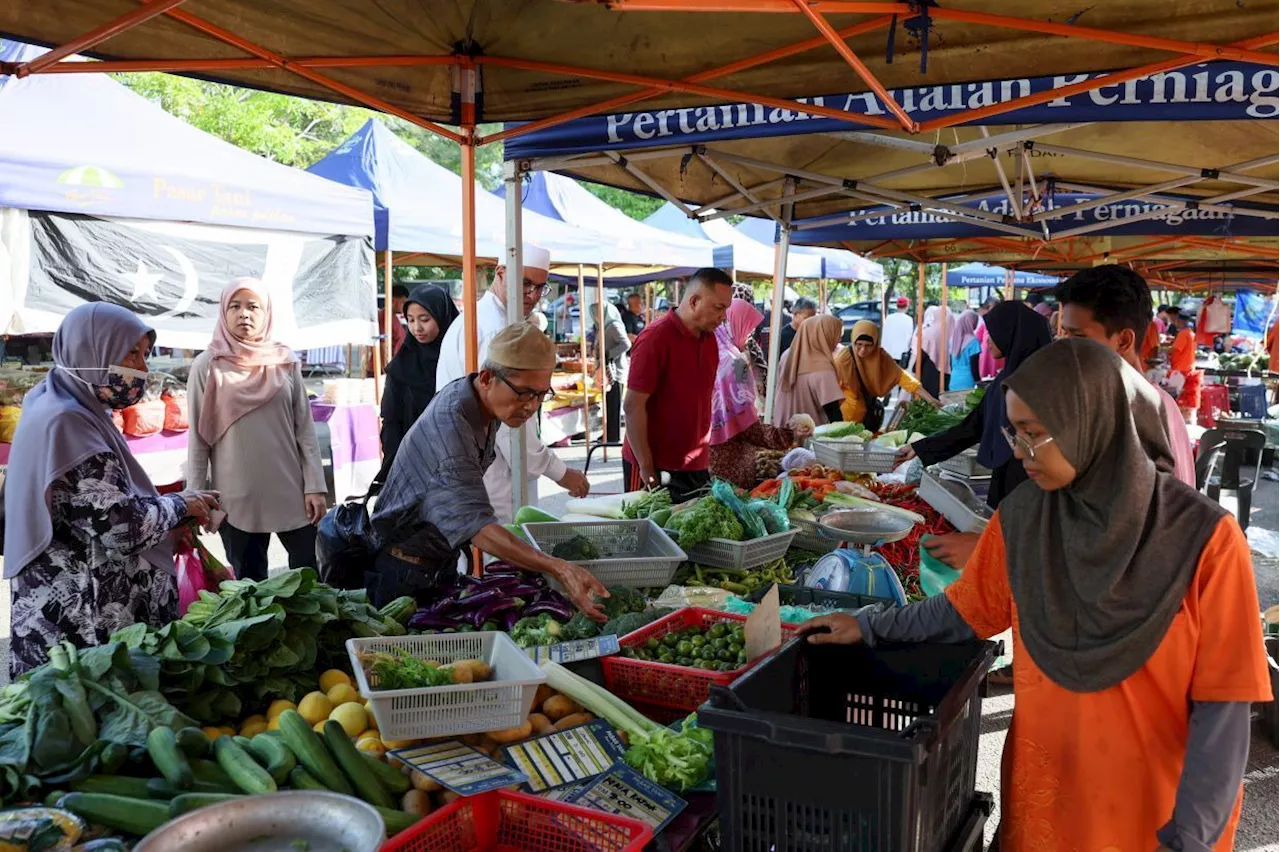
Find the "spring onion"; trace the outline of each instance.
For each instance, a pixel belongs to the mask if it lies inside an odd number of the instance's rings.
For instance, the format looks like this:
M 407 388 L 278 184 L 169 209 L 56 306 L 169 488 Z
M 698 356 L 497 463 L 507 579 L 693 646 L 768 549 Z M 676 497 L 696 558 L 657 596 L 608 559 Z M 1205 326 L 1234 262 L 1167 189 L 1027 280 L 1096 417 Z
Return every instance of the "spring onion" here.
M 832 506 L 847 508 L 871 508 L 894 514 L 910 519 L 914 525 L 924 523 L 926 519 L 922 516 L 907 509 L 889 504 L 865 499 L 833 490 L 823 498 L 823 503 Z
M 620 520 L 626 518 L 623 505 L 637 502 L 646 497 L 649 492 L 642 490 L 622 494 L 571 499 L 566 502 L 566 513 L 589 515 L 599 518 Z

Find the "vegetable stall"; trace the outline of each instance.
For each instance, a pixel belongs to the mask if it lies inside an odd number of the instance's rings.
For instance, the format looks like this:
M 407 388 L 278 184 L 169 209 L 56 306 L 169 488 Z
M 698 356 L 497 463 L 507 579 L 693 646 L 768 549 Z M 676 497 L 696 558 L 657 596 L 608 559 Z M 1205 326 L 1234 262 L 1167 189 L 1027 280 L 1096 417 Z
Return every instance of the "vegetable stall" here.
M 53 646 L 48 661 L 0 693 L 0 849 L 124 849 L 148 835 L 158 838 L 202 814 L 289 792 L 336 793 L 374 809 L 387 833 L 381 849 L 695 849 L 709 831 L 741 843 L 746 824 L 762 824 L 717 791 L 740 780 L 716 771 L 722 760 L 741 760 L 759 681 L 790 678 L 792 669 L 837 664 L 791 641 L 804 622 L 823 612 L 888 608 L 922 596 L 920 540 L 954 527 L 900 475 L 831 469 L 799 451 L 751 491 L 716 481 L 705 495 L 675 506 L 664 489 L 573 501 L 562 519 L 526 506 L 511 529 L 539 548 L 587 567 L 608 586 L 603 625 L 581 616 L 547 579 L 497 561 L 419 599 L 404 597 L 376 610 L 362 592 L 330 588 L 310 569 L 288 570 L 261 582 L 230 580 L 200 594 L 180 619 L 164 626 L 132 625 L 98 647 Z M 847 714 L 802 696 L 816 669 L 802 682 L 764 692 L 787 697 L 788 706 L 759 709 L 867 741 L 835 768 L 862 778 L 875 759 L 893 760 L 899 731 L 848 723 Z M 820 533 L 827 512 L 850 510 L 890 513 L 913 524 L 905 539 L 860 552 Z M 975 647 L 947 663 L 920 663 L 934 681 L 945 671 L 962 695 L 946 707 L 963 707 L 991 653 Z M 966 834 L 960 820 L 985 821 L 983 801 L 968 784 L 964 806 L 942 818 L 947 839 Z M 442 838 L 496 823 L 520 843 L 448 846 Z M 871 443 L 890 451 L 911 433 L 873 436 L 846 428 L 815 437 L 835 443 Z M 284 819 L 279 848 L 320 849 Z M 785 791 L 756 790 L 756 803 L 805 792 L 807 781 L 797 778 Z M 866 664 L 864 652 L 850 649 L 839 670 Z M 777 825 L 770 831 L 819 831 L 811 826 Z M 891 819 L 870 809 L 859 820 Z M 892 818 L 895 832 L 916 821 Z M 788 748 L 792 762 L 808 752 Z

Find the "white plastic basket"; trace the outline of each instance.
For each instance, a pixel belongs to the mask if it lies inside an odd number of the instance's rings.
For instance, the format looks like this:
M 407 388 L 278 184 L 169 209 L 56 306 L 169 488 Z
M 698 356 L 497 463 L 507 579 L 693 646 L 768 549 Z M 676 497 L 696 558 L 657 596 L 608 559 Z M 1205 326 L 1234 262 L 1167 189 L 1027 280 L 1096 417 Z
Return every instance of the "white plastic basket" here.
M 819 464 L 846 472 L 889 473 L 895 469 L 896 450 L 871 443 L 862 443 L 813 439 L 810 444 Z
M 943 479 L 935 470 L 927 469 L 922 474 L 922 478 L 918 490 L 919 497 L 940 513 L 960 532 L 980 533 L 986 528 L 989 518 L 987 511 L 979 511 L 974 507 L 982 504 L 965 483 L 950 479 L 944 486 Z M 951 489 L 969 491 L 969 496 L 967 500 Z
M 992 471 L 977 462 L 977 450 L 967 450 L 957 455 L 938 463 L 937 467 L 966 478 L 982 478 L 992 476 Z
M 743 542 L 713 538 L 690 548 L 687 552 L 688 560 L 701 565 L 738 570 L 746 570 L 769 564 L 783 558 L 800 531 L 795 528 L 783 532 Z
M 799 520 L 792 518 L 790 521 L 797 534 L 789 547 L 796 548 L 815 553 L 828 553 L 838 548 L 841 544 L 838 540 L 823 536 L 815 522 L 804 520 Z
M 348 639 L 346 645 L 360 694 L 367 698 L 383 739 L 414 739 L 480 733 L 521 726 L 531 710 L 537 687 L 546 681 L 546 675 L 506 634 L 499 631 Z M 446 664 L 466 659 L 481 659 L 494 669 L 490 682 L 411 689 L 380 691 L 359 659 L 366 652 L 393 652 Z
M 649 519 L 636 520 L 603 520 L 599 522 L 539 522 L 523 524 L 523 529 L 533 546 L 542 552 L 550 554 L 556 545 L 578 536 L 588 539 L 607 555 L 601 559 L 574 562 L 585 568 L 605 585 L 635 588 L 665 587 L 687 555 L 659 526 Z

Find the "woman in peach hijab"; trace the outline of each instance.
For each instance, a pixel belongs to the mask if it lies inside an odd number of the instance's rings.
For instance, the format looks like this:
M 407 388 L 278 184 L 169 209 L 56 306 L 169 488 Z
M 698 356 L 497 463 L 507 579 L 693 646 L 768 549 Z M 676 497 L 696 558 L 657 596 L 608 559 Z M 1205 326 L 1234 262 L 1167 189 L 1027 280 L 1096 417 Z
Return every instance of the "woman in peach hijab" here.
M 325 514 L 327 492 L 319 449 L 299 362 L 288 348 L 272 340 L 272 311 L 269 293 L 258 279 L 244 278 L 233 280 L 221 294 L 218 322 L 210 347 L 194 360 L 188 383 L 189 417 L 193 427 L 189 436 L 187 478 L 192 487 L 202 487 L 207 477 L 221 492 L 227 516 L 220 529 L 226 553 L 238 577 L 261 580 L 267 578 L 267 554 L 271 534 L 276 534 L 288 552 L 290 568 L 315 566 L 315 526 Z

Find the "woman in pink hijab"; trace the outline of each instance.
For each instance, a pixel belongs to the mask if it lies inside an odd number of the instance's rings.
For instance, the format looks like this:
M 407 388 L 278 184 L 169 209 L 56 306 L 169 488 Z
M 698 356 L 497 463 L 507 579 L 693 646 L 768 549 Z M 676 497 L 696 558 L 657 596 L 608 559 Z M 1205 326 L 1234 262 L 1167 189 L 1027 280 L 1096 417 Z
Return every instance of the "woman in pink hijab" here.
M 797 428 L 778 428 L 762 423 L 757 405 L 757 386 L 754 370 L 746 353 L 746 344 L 763 319 L 763 314 L 749 302 L 734 298 L 727 312 L 726 322 L 716 329 L 715 334 L 719 352 L 719 364 L 713 389 L 709 471 L 713 477 L 729 481 L 741 488 L 752 488 L 762 477 L 757 469 L 757 459 L 761 451 L 783 451 L 804 440 L 812 431 L 812 423 L 802 424 Z
M 274 532 L 288 551 L 290 568 L 315 566 L 315 525 L 325 516 L 327 490 L 315 430 L 299 364 L 291 350 L 272 340 L 272 310 L 269 292 L 257 278 L 239 278 L 227 285 L 221 296 L 217 326 L 209 348 L 194 359 L 188 383 L 189 416 L 193 427 L 189 435 L 187 478 L 192 487 L 202 487 L 206 479 L 218 484 L 227 516 L 220 529 L 226 553 L 238 577 L 260 580 L 267 578 L 269 538 Z

